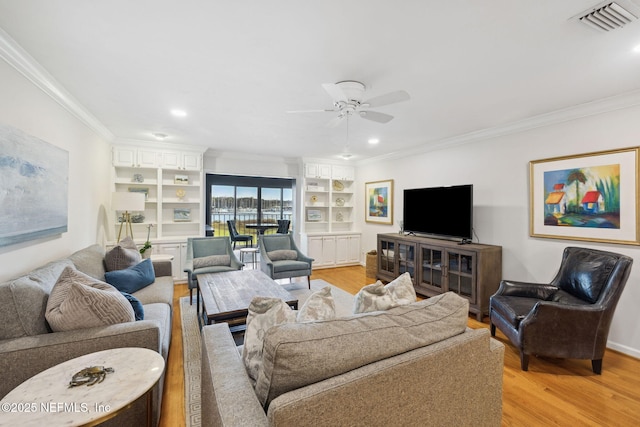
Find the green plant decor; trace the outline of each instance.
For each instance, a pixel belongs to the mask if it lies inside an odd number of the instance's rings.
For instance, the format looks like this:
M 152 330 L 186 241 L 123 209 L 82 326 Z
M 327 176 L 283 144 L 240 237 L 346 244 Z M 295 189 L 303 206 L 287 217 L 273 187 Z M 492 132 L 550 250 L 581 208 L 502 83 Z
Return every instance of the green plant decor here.
M 150 224 L 146 226 L 148 230 L 147 234 L 147 238 L 143 246 L 139 249 L 140 254 L 144 254 L 149 248 L 150 250 L 152 246 L 150 240 L 150 233 L 151 229 L 153 226 L 154 225 Z

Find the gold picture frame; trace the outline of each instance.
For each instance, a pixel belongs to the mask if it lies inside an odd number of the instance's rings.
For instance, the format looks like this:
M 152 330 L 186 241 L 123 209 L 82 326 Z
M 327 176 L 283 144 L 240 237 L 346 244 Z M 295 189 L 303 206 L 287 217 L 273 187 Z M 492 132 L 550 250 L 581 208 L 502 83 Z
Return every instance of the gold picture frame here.
M 595 152 L 537 160 L 529 162 L 530 184 L 530 236 L 535 237 L 609 243 L 640 245 L 640 236 L 638 224 L 638 166 L 639 146 L 620 149 Z
M 365 222 L 389 225 L 393 225 L 393 180 L 383 180 L 385 181 L 367 182 L 365 185 Z

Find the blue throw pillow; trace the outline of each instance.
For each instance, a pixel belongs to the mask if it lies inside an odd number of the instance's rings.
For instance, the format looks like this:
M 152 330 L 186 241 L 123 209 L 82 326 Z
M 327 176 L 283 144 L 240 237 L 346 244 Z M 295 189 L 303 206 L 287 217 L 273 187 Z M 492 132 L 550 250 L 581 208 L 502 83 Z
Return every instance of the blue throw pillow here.
M 120 292 L 129 302 L 134 310 L 135 318 L 136 321 L 145 319 L 144 318 L 144 309 L 142 304 L 137 298 L 130 294 L 125 292 Z
M 104 273 L 106 282 L 116 287 L 119 291 L 129 293 L 131 294 L 149 285 L 155 281 L 155 274 L 153 265 L 150 259 L 144 259 L 143 261 L 132 267 L 122 270 L 118 270 Z

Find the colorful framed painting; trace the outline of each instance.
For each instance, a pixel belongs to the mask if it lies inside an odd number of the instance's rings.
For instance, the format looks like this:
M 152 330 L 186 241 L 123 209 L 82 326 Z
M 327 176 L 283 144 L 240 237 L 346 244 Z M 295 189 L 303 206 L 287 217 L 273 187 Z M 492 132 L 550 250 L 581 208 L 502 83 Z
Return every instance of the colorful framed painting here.
M 388 180 L 384 181 L 370 182 L 365 184 L 365 222 L 393 225 L 393 180 Z
M 638 222 L 638 163 L 639 147 L 597 152 L 530 161 L 530 236 L 535 237 L 624 244 L 640 245 Z

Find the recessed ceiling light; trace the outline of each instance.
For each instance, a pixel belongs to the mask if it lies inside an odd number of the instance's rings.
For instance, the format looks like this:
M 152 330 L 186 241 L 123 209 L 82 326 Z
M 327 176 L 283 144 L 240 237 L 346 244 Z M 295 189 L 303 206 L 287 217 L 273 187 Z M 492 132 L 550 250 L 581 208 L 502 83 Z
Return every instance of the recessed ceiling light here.
M 381 141 L 377 138 L 370 138 L 368 141 L 368 143 L 374 145 L 379 143 Z
M 168 136 L 167 134 L 161 133 L 155 133 L 151 134 L 157 139 L 159 140 L 163 140 L 167 138 Z
M 177 117 L 184 117 L 188 114 L 183 110 L 175 109 L 172 109 L 171 112 L 171 114 Z
M 640 44 L 636 46 L 633 49 L 634 52 L 636 53 L 640 53 Z

